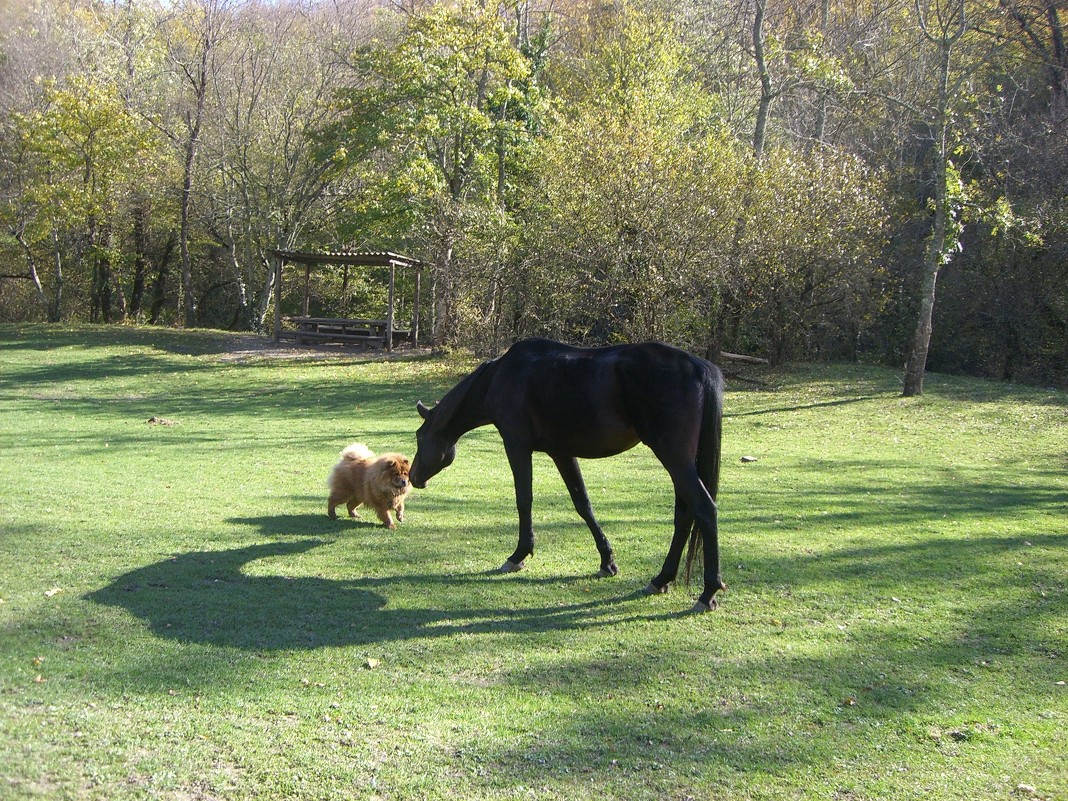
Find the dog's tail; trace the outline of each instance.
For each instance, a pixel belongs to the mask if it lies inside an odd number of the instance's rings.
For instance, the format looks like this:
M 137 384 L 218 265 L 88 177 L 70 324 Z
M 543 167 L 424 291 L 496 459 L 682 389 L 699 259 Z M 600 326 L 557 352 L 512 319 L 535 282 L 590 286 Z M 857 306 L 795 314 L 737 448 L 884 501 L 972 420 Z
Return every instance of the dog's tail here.
M 340 458 L 345 461 L 354 462 L 360 461 L 365 462 L 369 461 L 374 458 L 373 452 L 365 445 L 361 443 L 354 443 L 341 450 Z

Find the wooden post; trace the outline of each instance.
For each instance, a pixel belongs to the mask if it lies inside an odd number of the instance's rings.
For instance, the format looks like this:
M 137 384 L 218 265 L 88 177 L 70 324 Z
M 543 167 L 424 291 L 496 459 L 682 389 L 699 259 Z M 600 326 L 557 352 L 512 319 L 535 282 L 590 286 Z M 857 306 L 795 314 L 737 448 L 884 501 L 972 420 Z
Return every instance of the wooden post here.
M 309 314 L 310 279 L 311 265 L 306 263 L 305 268 L 304 297 L 303 298 L 303 314 L 306 318 Z
M 393 347 L 394 307 L 395 299 L 395 263 L 390 260 L 389 269 L 388 296 L 388 305 L 386 321 L 385 343 L 387 351 L 391 352 Z
M 343 315 L 347 317 L 350 316 L 349 311 L 348 296 L 349 298 L 349 264 L 346 263 L 342 265 L 343 272 L 342 279 L 342 300 L 341 307 Z
M 415 281 L 413 313 L 412 324 L 412 331 L 411 335 L 413 348 L 418 348 L 420 313 L 420 288 L 422 267 L 418 264 L 413 266 L 415 273 Z
M 281 328 L 281 305 L 282 283 L 282 258 L 276 254 L 274 259 L 274 340 L 276 343 L 280 341 Z

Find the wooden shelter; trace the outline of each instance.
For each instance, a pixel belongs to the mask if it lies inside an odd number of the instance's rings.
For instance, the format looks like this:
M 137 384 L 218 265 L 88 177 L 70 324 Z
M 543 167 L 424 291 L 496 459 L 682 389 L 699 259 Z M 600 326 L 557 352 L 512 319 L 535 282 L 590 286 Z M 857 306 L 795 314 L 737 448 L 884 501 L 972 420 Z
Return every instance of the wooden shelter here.
M 291 263 L 304 265 L 303 317 L 292 318 L 299 328 L 293 335 L 300 341 L 331 341 L 359 343 L 373 345 L 381 344 L 389 351 L 393 350 L 394 341 L 401 334 L 416 347 L 419 339 L 419 326 L 422 262 L 404 255 L 391 252 L 314 252 L 271 250 L 275 272 L 274 291 L 274 340 L 279 341 L 283 335 L 281 306 L 283 265 Z M 310 275 L 312 267 L 321 265 L 379 267 L 388 268 L 388 305 L 384 319 L 374 320 L 339 318 L 309 318 Z M 414 294 L 410 329 L 402 330 L 395 327 L 396 272 L 397 268 L 414 270 Z

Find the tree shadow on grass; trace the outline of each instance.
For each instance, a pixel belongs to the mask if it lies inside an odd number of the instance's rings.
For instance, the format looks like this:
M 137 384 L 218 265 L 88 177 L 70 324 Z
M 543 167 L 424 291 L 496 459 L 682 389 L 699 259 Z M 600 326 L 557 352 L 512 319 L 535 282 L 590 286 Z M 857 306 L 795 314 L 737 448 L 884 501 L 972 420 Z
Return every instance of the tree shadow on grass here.
M 230 373 L 241 374 L 241 381 L 219 382 L 219 366 L 211 362 L 181 362 L 158 355 L 133 354 L 81 360 L 75 363 L 7 366 L 0 382 L 0 394 L 6 395 L 7 388 L 17 389 L 18 395 L 11 395 L 11 400 L 48 401 L 60 404 L 67 411 L 99 413 L 105 407 L 111 415 L 141 417 L 158 412 L 170 416 L 227 415 L 304 416 L 311 414 L 346 416 L 355 410 L 395 410 L 400 402 L 416 427 L 415 399 L 439 393 L 433 382 L 417 377 L 382 383 L 339 384 L 326 388 L 305 373 L 308 363 L 276 363 L 266 372 L 258 364 L 230 366 Z M 105 383 L 115 379 L 142 379 L 135 391 L 124 386 Z M 199 374 L 212 383 L 207 388 L 185 379 Z
M 832 526 L 921 525 L 933 520 L 950 519 L 962 523 L 974 521 L 987 528 L 1000 517 L 1026 511 L 1040 511 L 1054 516 L 1068 512 L 1068 494 L 1062 486 L 1062 474 L 1055 469 L 1029 471 L 1027 482 L 1016 477 L 1002 481 L 977 478 L 977 471 L 931 467 L 922 469 L 891 460 L 807 460 L 800 465 L 805 474 L 842 477 L 821 486 L 801 485 L 801 490 L 790 486 L 763 485 L 756 482 L 749 498 L 739 495 L 727 498 L 743 511 L 734 522 L 739 527 L 767 529 L 783 518 L 783 510 L 791 508 L 791 499 L 803 490 L 805 507 L 815 511 L 809 512 L 809 523 L 826 529 Z
M 77 356 L 31 361 L 12 361 L 0 376 L 0 396 L 15 403 L 37 404 L 44 400 L 72 413 L 144 420 L 153 415 L 179 420 L 195 416 L 260 415 L 273 419 L 315 416 L 344 419 L 359 411 L 396 415 L 400 403 L 413 432 L 419 422 L 413 406 L 418 398 L 431 398 L 443 392 L 439 379 L 414 376 L 381 382 L 341 383 L 324 387 L 321 378 L 306 372 L 319 363 L 314 360 L 231 362 L 223 379 L 218 361 L 211 359 L 176 359 L 171 354 L 194 356 L 222 354 L 234 350 L 234 336 L 227 334 L 108 328 L 69 331 L 31 326 L 33 336 L 26 340 L 4 340 L 5 331 L 0 328 L 0 341 L 6 350 L 47 351 L 62 347 L 77 348 Z M 371 362 L 416 363 L 427 361 L 426 354 L 401 352 L 372 358 L 356 353 L 328 362 L 334 367 L 351 367 Z M 151 347 L 145 352 L 114 353 L 106 349 L 117 346 Z M 178 427 L 168 430 L 176 441 L 192 435 Z
M 123 574 L 86 597 L 95 603 L 122 608 L 148 623 L 156 635 L 179 641 L 258 650 L 306 649 L 441 637 L 449 634 L 523 630 L 540 632 L 563 629 L 585 629 L 637 619 L 647 620 L 671 618 L 678 614 L 629 614 L 626 603 L 641 600 L 641 592 L 628 591 L 610 598 L 527 607 L 497 605 L 457 607 L 455 599 L 481 583 L 497 580 L 525 584 L 557 584 L 590 580 L 590 576 L 501 576 L 494 580 L 490 571 L 455 574 L 419 573 L 346 579 L 287 575 L 254 575 L 244 569 L 258 560 L 293 557 L 337 542 L 320 537 L 339 522 L 313 515 L 289 515 L 266 524 L 262 518 L 242 519 L 275 536 L 296 535 L 300 540 L 281 540 L 228 550 L 187 552 Z M 1020 544 L 1017 539 L 944 540 L 934 539 L 801 555 L 747 554 L 746 583 L 754 588 L 767 582 L 797 590 L 831 581 L 941 582 L 971 574 L 980 579 L 989 570 L 985 560 Z M 440 606 L 394 607 L 390 604 L 391 589 L 401 598 L 450 599 Z M 1068 535 L 1034 535 L 1034 546 L 1063 547 Z M 1020 572 L 1023 581 L 1056 583 L 1037 566 Z
M 525 737 L 497 741 L 474 735 L 453 758 L 473 787 L 492 793 L 504 773 L 517 782 L 563 795 L 579 781 L 637 781 L 645 797 L 672 797 L 681 786 L 708 786 L 709 771 L 725 771 L 737 784 L 753 773 L 778 776 L 831 759 L 842 745 L 855 747 L 854 731 L 891 731 L 898 744 L 916 737 L 930 759 L 939 759 L 940 743 L 925 736 L 926 727 L 960 725 L 963 685 L 991 689 L 1001 675 L 1014 686 L 1008 691 L 1040 704 L 1052 681 L 1048 673 L 1057 644 L 1051 623 L 1068 614 L 1057 552 L 1068 543 L 1068 534 L 1034 535 L 1028 542 L 1042 558 L 1018 572 L 1022 586 L 991 594 L 990 603 L 966 605 L 967 585 L 988 582 L 1000 574 L 989 562 L 1021 544 L 1012 537 L 940 538 L 842 548 L 813 555 L 754 553 L 744 588 L 717 615 L 686 619 L 678 610 L 655 612 L 636 592 L 578 602 L 546 597 L 545 603 L 508 606 L 496 589 L 480 593 L 479 586 L 534 580 L 559 583 L 561 578 L 417 572 L 346 579 L 286 575 L 301 555 L 333 543 L 298 534 L 319 525 L 317 516 L 243 519 L 280 539 L 297 532 L 299 537 L 216 552 L 189 552 L 125 573 L 87 597 L 94 602 L 123 609 L 146 623 L 156 636 L 173 642 L 261 653 L 432 640 L 455 635 L 566 632 L 647 626 L 648 638 L 606 639 L 601 650 L 519 662 L 496 678 L 521 693 L 536 691 L 571 698 L 569 715 L 550 715 Z M 768 578 L 811 597 L 839 581 L 858 586 L 846 605 L 881 603 L 885 593 L 869 590 L 873 573 L 906 581 L 916 567 L 922 576 L 916 596 L 885 614 L 866 614 L 844 629 L 828 624 L 821 649 L 776 647 L 776 636 L 804 644 L 804 630 L 838 621 L 831 610 L 812 610 L 813 620 L 764 621 L 759 594 L 780 591 Z M 949 592 L 958 608 L 935 629 L 924 622 L 923 592 L 929 588 L 939 604 Z M 255 574 L 254 561 L 276 559 L 277 574 Z M 685 652 L 700 638 L 704 671 Z M 805 600 L 775 611 L 807 616 Z M 176 673 L 171 663 L 154 680 L 173 683 Z M 961 741 L 996 735 L 965 729 Z M 612 693 L 627 700 L 627 707 L 613 707 Z M 194 662 L 205 656 L 194 649 L 187 657 Z M 167 656 L 179 665 L 186 652 Z
M 485 573 L 457 575 L 429 574 L 341 579 L 285 575 L 248 575 L 242 568 L 257 560 L 294 556 L 331 544 L 321 538 L 260 544 L 233 550 L 188 552 L 126 573 L 86 597 L 95 603 L 122 608 L 146 622 L 155 635 L 183 642 L 261 651 L 324 648 L 441 637 L 457 633 L 527 630 L 538 631 L 594 627 L 620 621 L 618 603 L 640 595 L 632 592 L 620 598 L 529 608 L 482 607 L 418 608 L 390 607 L 389 589 L 415 589 L 417 595 L 431 598 L 450 589 L 485 580 Z
M 753 554 L 761 569 L 784 579 L 807 600 L 820 600 L 821 590 L 843 580 L 855 584 L 857 593 L 826 591 L 836 609 L 813 609 L 808 620 L 803 600 L 775 608 L 775 616 L 789 610 L 795 617 L 785 623 L 762 614 L 759 595 L 742 590 L 743 609 L 729 596 L 714 636 L 704 646 L 707 672 L 678 673 L 672 666 L 692 663 L 664 648 L 655 660 L 631 647 L 570 660 L 546 660 L 507 677 L 519 690 L 550 687 L 555 694 L 574 694 L 572 713 L 552 720 L 536 737 L 507 743 L 475 739 L 462 751 L 489 778 L 506 769 L 511 780 L 563 796 L 577 779 L 610 783 L 636 776 L 642 793 L 628 797 L 680 797 L 679 786 L 747 785 L 753 776 L 775 776 L 780 786 L 798 766 L 823 765 L 822 776 L 836 775 L 843 788 L 858 787 L 860 797 L 879 797 L 869 775 L 850 772 L 865 761 L 863 732 L 868 732 L 886 747 L 943 771 L 960 754 L 996 743 L 1025 755 L 1033 746 L 1007 734 L 1038 710 L 1053 710 L 1059 702 L 1051 668 L 1062 658 L 1061 621 L 1068 612 L 1063 563 L 1056 553 L 1068 544 L 1068 534 L 1033 535 L 1025 545 L 1010 536 L 975 540 L 938 538 L 838 550 L 810 556 Z M 864 592 L 873 572 L 907 581 L 913 565 L 925 573 L 919 590 L 904 600 Z M 991 560 L 1015 548 L 1020 560 L 1018 583 L 999 590 Z M 585 702 L 592 687 L 647 705 L 635 712 Z M 981 603 L 970 604 L 967 584 L 991 584 Z M 925 588 L 935 606 L 952 601 L 953 614 L 940 614 L 926 606 Z M 648 681 L 651 668 L 670 678 L 670 688 Z M 812 631 L 822 625 L 821 647 L 813 647 Z M 990 702 L 1003 707 L 990 725 Z M 809 785 L 804 797 L 824 795 Z M 1024 548 L 1037 551 L 1027 565 Z M 806 766 L 794 780 L 805 782 Z M 914 790 L 902 774 L 900 785 Z
M 881 395 L 868 394 L 864 395 L 857 395 L 846 398 L 822 401 L 815 401 L 787 406 L 781 406 L 744 411 L 723 413 L 724 419 L 734 419 L 758 416 L 772 415 L 823 408 L 843 406 L 887 398 L 889 394 Z

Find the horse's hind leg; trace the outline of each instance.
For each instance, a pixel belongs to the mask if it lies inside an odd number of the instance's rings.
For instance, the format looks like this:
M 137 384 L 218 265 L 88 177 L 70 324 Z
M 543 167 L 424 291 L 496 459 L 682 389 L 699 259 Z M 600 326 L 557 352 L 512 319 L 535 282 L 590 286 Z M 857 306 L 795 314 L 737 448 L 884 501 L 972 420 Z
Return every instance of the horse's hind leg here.
M 697 483 L 684 485 L 684 493 L 689 487 L 689 495 L 693 500 L 694 519 L 702 537 L 704 563 L 703 568 L 704 588 L 694 608 L 695 611 L 707 611 L 716 607 L 715 594 L 721 590 L 727 590 L 721 574 L 718 541 L 718 508 L 704 484 L 697 476 L 695 472 L 693 477 Z
M 646 589 L 647 594 L 654 594 L 667 592 L 670 584 L 676 579 L 682 557 L 682 553 L 694 523 L 694 516 L 688 503 L 676 491 L 674 522 L 674 534 L 662 569 L 658 575 L 652 579 Z
M 676 491 L 676 506 L 675 531 L 669 552 L 660 575 L 653 579 L 649 589 L 662 592 L 670 581 L 676 576 L 687 537 L 695 522 L 702 537 L 704 557 L 704 588 L 694 608 L 707 610 L 715 607 L 714 595 L 721 589 L 726 589 L 720 571 L 718 541 L 718 509 L 710 494 L 693 465 L 680 469 L 669 469 Z
M 598 575 L 604 577 L 618 575 L 618 567 L 615 562 L 612 548 L 595 517 L 577 460 L 572 457 L 552 457 L 569 492 L 575 508 L 590 530 L 601 558 L 601 563 Z
M 715 594 L 719 591 L 727 589 L 720 571 L 720 561 L 718 543 L 718 508 L 715 502 L 708 498 L 707 514 L 698 517 L 698 525 L 702 538 L 704 561 L 703 572 L 704 588 L 698 600 L 693 607 L 694 611 L 706 611 L 716 608 Z

